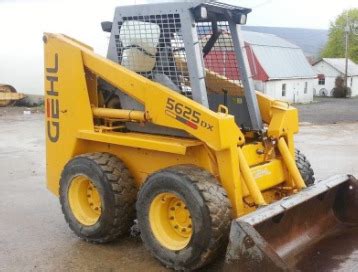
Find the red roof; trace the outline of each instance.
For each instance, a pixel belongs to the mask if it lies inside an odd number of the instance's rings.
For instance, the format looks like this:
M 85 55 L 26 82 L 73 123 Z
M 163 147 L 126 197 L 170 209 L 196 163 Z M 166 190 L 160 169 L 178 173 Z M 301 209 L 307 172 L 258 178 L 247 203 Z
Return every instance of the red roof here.
M 235 51 L 230 51 L 214 49 L 204 58 L 205 63 L 205 67 L 219 74 L 223 75 L 232 80 L 240 80 L 239 70 L 236 59 Z M 245 42 L 245 46 L 248 59 L 252 75 L 254 80 L 267 81 L 269 78 L 267 74 L 263 68 L 258 60 L 249 44 Z

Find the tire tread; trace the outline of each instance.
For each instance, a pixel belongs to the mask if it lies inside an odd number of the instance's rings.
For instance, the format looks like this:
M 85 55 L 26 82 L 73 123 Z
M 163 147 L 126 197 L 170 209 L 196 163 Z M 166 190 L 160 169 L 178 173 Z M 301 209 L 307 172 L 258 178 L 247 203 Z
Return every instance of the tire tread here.
M 310 163 L 307 158 L 300 150 L 296 149 L 295 152 L 295 160 L 300 173 L 306 185 L 306 186 L 310 186 L 314 184 L 315 182 L 314 172 L 312 168 Z
M 226 192 L 213 175 L 206 170 L 190 165 L 180 165 L 167 168 L 158 172 L 171 172 L 180 175 L 185 178 L 188 178 L 201 194 L 209 211 L 211 220 L 211 231 L 212 233 L 209 245 L 205 251 L 201 255 L 201 259 L 190 267 L 184 267 L 173 264 L 166 264 L 166 267 L 178 271 L 195 270 L 204 266 L 212 261 L 217 255 L 220 248 L 227 244 L 230 227 L 230 224 L 232 216 L 232 208 Z M 155 256 L 155 255 L 152 251 L 152 255 Z
M 135 213 L 135 204 L 137 192 L 133 178 L 124 164 L 124 163 L 115 156 L 109 153 L 96 152 L 96 153 L 81 154 L 73 159 L 80 158 L 84 158 L 92 161 L 98 165 L 105 176 L 107 181 L 110 183 L 110 189 L 114 196 L 115 202 L 114 218 L 111 219 L 112 223 L 108 225 L 105 236 L 98 238 L 90 238 L 83 236 L 79 237 L 86 241 L 97 244 L 106 243 L 114 240 L 120 236 L 129 232 L 131 226 L 130 224 L 134 221 Z M 75 233 L 75 229 L 73 223 L 67 215 L 63 204 L 62 207 L 62 211 L 69 226 Z M 61 203 L 65 200 L 61 197 Z

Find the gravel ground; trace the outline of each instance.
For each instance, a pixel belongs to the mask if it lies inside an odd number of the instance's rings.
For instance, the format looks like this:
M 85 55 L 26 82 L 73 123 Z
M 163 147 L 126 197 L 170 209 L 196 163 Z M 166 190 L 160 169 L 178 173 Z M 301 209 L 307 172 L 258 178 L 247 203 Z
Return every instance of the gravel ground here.
M 300 122 L 304 122 L 321 125 L 322 124 L 334 124 L 339 123 L 358 122 L 358 97 L 349 99 L 325 98 L 315 98 L 314 102 L 309 104 L 299 104 L 293 105 L 299 109 Z
M 28 108 L 0 108 L 0 213 L 3 217 L 0 221 L 0 271 L 129 271 L 168 271 L 146 251 L 141 242 L 133 238 L 126 238 L 107 245 L 93 245 L 80 240 L 69 230 L 62 215 L 58 199 L 51 194 L 46 188 L 45 181 L 45 162 L 44 129 L 43 115 L 40 109 L 30 109 L 33 113 L 25 116 L 23 112 Z M 325 178 L 333 174 L 342 173 L 348 173 L 357 174 L 358 154 L 358 144 L 355 139 L 358 131 L 358 123 L 346 123 L 344 124 L 316 125 L 302 126 L 300 134 L 296 138 L 297 146 L 308 156 L 316 173 L 316 178 Z M 357 230 L 348 236 L 335 242 L 333 248 L 323 255 L 318 251 L 312 253 L 312 261 L 304 271 L 358 271 Z M 354 103 L 358 100 L 353 100 L 324 100 L 321 104 L 300 105 L 302 116 L 310 117 L 304 121 L 313 123 L 314 112 L 323 112 L 324 121 L 316 121 L 328 124 L 335 115 L 331 108 L 339 103 Z M 203 270 L 205 271 L 218 271 L 220 264 L 218 263 Z M 320 107 L 320 110 L 314 110 L 315 106 Z M 348 107 L 340 104 L 340 108 Z

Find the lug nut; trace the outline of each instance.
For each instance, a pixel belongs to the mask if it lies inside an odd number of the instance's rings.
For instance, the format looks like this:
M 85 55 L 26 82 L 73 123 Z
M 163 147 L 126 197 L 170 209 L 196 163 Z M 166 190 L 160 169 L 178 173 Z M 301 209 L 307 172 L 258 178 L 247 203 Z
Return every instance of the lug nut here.
M 186 232 L 186 229 L 184 228 L 180 231 L 185 232 Z
M 170 220 L 174 220 L 174 217 L 172 216 L 171 215 Z
M 178 225 L 175 225 L 174 228 L 177 229 L 178 229 Z

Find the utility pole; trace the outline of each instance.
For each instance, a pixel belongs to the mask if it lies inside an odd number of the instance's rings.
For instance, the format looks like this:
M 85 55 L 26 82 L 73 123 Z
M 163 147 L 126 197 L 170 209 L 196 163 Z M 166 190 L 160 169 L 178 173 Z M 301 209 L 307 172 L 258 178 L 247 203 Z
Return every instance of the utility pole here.
M 358 36 L 358 21 L 354 21 L 350 22 L 349 15 L 349 10 L 347 10 L 346 13 L 346 24 L 344 28 L 345 36 L 345 69 L 344 82 L 344 86 L 346 90 L 346 95 L 349 95 L 350 97 L 351 93 L 347 91 L 349 90 L 348 86 L 348 71 L 349 47 L 349 36 L 351 33 L 353 38 L 355 37 L 353 36 Z
M 350 26 L 349 21 L 348 10 L 347 10 L 346 14 L 346 18 L 345 35 L 345 79 L 345 88 L 348 93 L 348 62 L 349 40 Z

